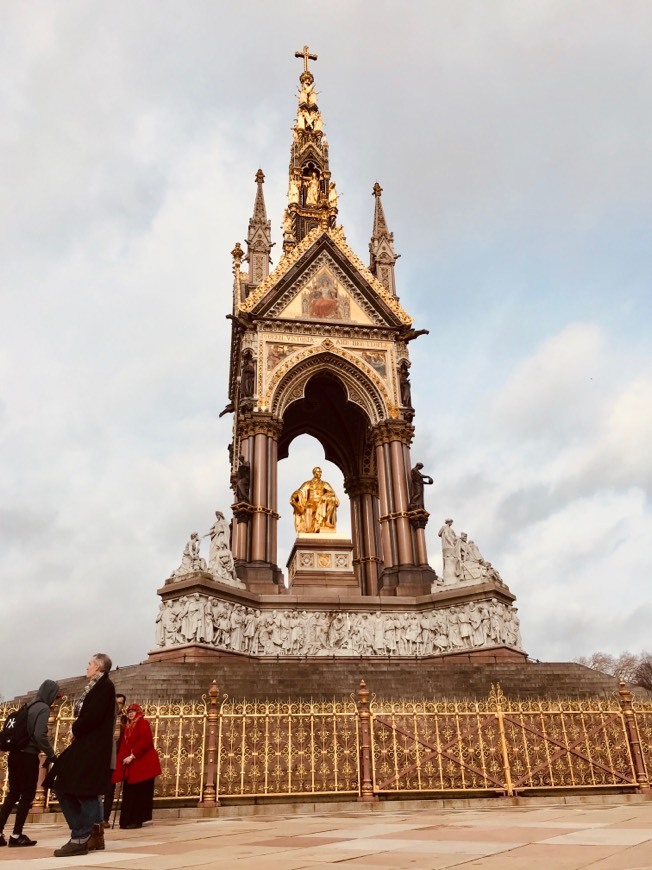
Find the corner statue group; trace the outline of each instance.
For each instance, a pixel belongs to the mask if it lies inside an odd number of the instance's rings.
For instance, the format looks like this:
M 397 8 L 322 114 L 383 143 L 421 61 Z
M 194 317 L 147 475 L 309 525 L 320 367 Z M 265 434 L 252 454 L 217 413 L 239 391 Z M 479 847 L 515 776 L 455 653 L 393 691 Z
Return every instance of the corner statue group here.
M 290 503 L 293 509 L 296 533 L 318 533 L 322 531 L 335 531 L 336 525 L 336 510 L 339 505 L 339 501 L 331 485 L 321 479 L 322 471 L 316 466 L 313 470 L 313 478 L 303 483 L 291 496 Z

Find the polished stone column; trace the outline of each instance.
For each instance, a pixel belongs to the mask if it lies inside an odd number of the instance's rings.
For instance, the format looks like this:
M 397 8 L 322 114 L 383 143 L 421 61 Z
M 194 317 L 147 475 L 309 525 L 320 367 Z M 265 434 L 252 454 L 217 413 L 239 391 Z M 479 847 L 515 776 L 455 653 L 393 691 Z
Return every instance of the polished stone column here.
M 267 436 L 259 432 L 254 437 L 254 461 L 252 465 L 253 487 L 253 495 L 252 499 L 254 511 L 252 518 L 251 547 L 251 561 L 266 561 L 267 551 L 266 541 L 267 525 L 267 518 L 264 512 L 268 507 L 267 501 L 268 497 Z
M 398 564 L 403 565 L 414 565 L 414 558 L 411 531 L 407 516 L 407 510 L 409 499 L 407 483 L 409 472 L 405 467 L 403 446 L 400 441 L 394 440 L 389 444 L 392 474 L 394 498 L 393 510 L 396 525 L 398 545 Z
M 282 574 L 276 563 L 277 553 L 277 473 L 278 439 L 283 423 L 274 419 L 268 414 L 251 413 L 241 420 L 240 439 L 251 467 L 251 503 L 247 505 L 234 505 L 234 514 L 237 520 L 234 556 L 237 561 L 238 574 L 245 582 L 250 591 L 266 593 L 281 591 L 279 587 L 282 582 Z
M 397 564 L 397 549 L 393 527 L 390 517 L 392 508 L 393 494 L 391 488 L 391 474 L 388 466 L 386 446 L 383 442 L 376 445 L 376 452 L 379 492 L 382 551 L 384 568 L 392 567 Z
M 378 533 L 378 500 L 377 493 L 378 485 L 375 477 L 360 477 L 345 481 L 345 489 L 350 498 L 352 522 L 353 561 L 361 594 L 366 595 L 378 595 L 378 580 L 379 566 L 382 562 L 380 552 L 380 537 Z

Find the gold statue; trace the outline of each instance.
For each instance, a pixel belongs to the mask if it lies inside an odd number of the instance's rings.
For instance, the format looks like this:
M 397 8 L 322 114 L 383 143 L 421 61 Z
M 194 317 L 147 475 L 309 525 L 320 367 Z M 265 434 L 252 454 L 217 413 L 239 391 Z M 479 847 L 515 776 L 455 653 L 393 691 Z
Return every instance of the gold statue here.
M 294 511 L 294 519 L 296 532 L 317 533 L 321 531 L 335 531 L 336 523 L 336 510 L 339 505 L 339 501 L 331 485 L 321 479 L 322 469 L 316 466 L 313 470 L 313 478 L 309 481 L 304 482 L 291 496 L 290 503 Z

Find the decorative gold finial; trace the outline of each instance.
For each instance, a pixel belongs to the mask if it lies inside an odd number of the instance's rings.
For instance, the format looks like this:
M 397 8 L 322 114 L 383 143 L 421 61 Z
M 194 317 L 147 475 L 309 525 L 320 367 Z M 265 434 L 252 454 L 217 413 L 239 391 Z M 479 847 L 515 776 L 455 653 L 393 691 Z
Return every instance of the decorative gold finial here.
M 317 61 L 318 57 L 316 54 L 311 54 L 309 51 L 309 47 L 305 44 L 303 51 L 299 51 L 295 52 L 295 57 L 299 58 L 303 58 L 304 62 L 304 73 L 309 72 L 308 63 L 309 60 Z
M 264 183 L 265 175 L 260 167 L 255 176 L 255 181 L 259 184 L 260 184 Z
M 375 197 L 380 197 L 382 193 L 382 189 L 377 181 L 374 185 L 373 190 L 372 192 Z
M 237 274 L 240 268 L 242 261 L 244 257 L 244 252 L 239 242 L 236 242 L 231 254 L 233 258 L 234 262 L 233 266 L 234 272 Z

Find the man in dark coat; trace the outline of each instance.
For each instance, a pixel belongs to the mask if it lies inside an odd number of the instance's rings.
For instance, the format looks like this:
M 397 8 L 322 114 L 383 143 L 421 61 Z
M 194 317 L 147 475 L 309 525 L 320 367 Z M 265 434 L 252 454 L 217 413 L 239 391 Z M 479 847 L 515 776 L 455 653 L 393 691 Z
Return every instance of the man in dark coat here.
M 98 797 L 104 793 L 109 776 L 116 705 L 114 686 L 108 676 L 112 665 L 111 658 L 99 652 L 90 659 L 86 673 L 89 682 L 74 708 L 76 718 L 71 728 L 72 742 L 61 754 L 46 777 L 44 785 L 53 788 L 62 811 L 71 830 L 71 838 L 64 846 L 54 852 L 54 856 L 63 857 L 87 854 L 89 840 L 94 827 L 102 822 L 101 802 Z
M 48 722 L 51 704 L 60 696 L 59 684 L 51 680 L 46 680 L 41 684 L 35 699 L 28 704 L 27 727 L 29 742 L 22 750 L 16 749 L 9 752 L 8 764 L 9 787 L 5 800 L 0 809 L 0 846 L 8 845 L 3 833 L 5 824 L 15 805 L 17 806 L 13 832 L 8 841 L 10 847 L 35 846 L 36 842 L 23 833 L 23 828 L 37 788 L 39 768 L 39 752 L 45 753 L 48 765 L 54 760 L 55 754 L 48 736 Z

